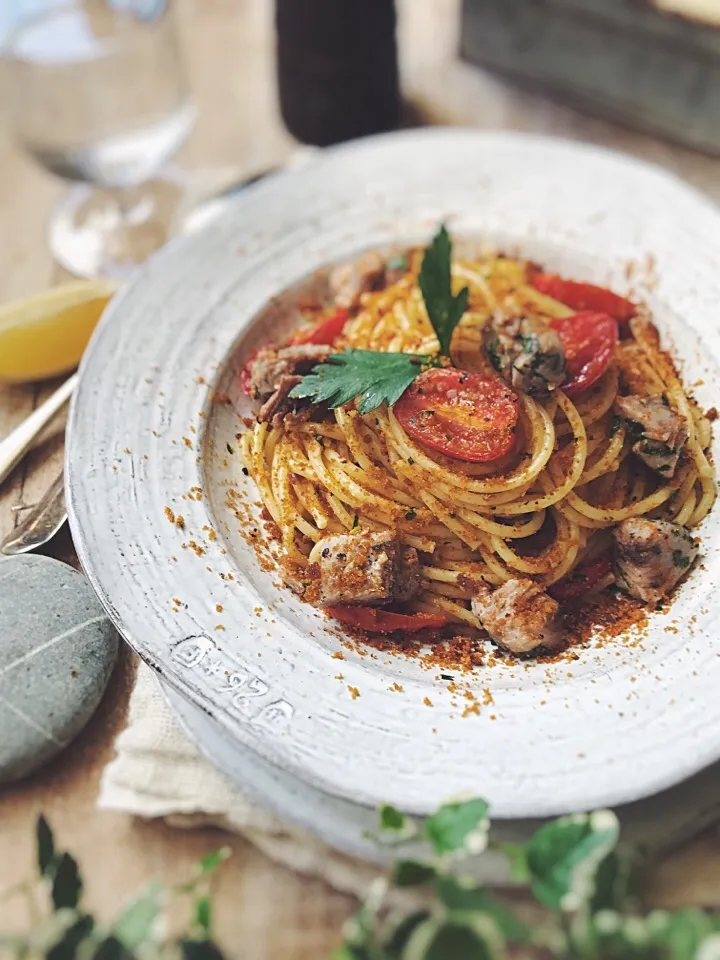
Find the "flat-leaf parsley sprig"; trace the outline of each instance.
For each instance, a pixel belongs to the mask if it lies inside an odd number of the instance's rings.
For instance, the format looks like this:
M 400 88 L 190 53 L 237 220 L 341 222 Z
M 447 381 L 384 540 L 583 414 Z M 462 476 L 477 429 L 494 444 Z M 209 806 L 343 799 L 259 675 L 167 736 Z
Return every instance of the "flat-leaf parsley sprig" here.
M 450 343 L 455 329 L 467 308 L 468 300 L 468 288 L 464 287 L 457 295 L 453 295 L 451 284 L 451 266 L 452 244 L 444 224 L 439 230 L 425 252 L 419 276 L 419 283 L 429 318 L 438 339 L 439 349 L 435 354 L 419 355 L 396 352 L 382 352 L 348 348 L 342 353 L 329 355 L 325 362 L 316 366 L 291 392 L 290 397 L 308 399 L 315 403 L 326 402 L 332 408 L 343 406 L 358 397 L 358 409 L 361 414 L 368 413 L 383 403 L 394 404 L 421 372 L 433 366 L 438 366 L 449 360 Z

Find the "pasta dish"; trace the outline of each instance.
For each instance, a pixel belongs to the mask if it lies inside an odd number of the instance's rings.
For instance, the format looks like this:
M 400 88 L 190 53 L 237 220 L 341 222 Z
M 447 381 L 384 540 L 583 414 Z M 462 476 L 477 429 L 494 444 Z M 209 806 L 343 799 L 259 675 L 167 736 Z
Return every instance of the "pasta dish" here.
M 245 391 L 256 400 L 257 414 L 240 439 L 241 456 L 272 522 L 283 579 L 299 596 L 349 627 L 369 633 L 431 640 L 457 630 L 486 638 L 516 655 L 554 650 L 566 643 L 563 614 L 605 590 L 621 591 L 652 609 L 668 595 L 697 559 L 698 543 L 692 532 L 711 508 L 715 495 L 714 469 L 709 456 L 711 421 L 685 389 L 646 307 L 601 287 L 558 277 L 534 263 L 494 253 L 468 259 L 453 257 L 451 239 L 442 227 L 428 246 L 387 254 L 372 252 L 328 272 L 326 301 L 303 305 L 303 323 L 287 344 L 267 344 L 240 372 Z

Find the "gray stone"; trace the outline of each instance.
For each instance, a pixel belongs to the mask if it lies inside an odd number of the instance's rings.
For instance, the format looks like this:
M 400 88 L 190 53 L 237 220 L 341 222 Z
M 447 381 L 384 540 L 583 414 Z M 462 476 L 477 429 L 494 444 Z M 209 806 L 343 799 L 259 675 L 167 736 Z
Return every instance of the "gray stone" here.
M 27 555 L 0 560 L 0 784 L 26 776 L 62 751 L 83 728 L 100 702 L 117 656 L 118 637 L 86 578 L 68 565 L 45 557 Z

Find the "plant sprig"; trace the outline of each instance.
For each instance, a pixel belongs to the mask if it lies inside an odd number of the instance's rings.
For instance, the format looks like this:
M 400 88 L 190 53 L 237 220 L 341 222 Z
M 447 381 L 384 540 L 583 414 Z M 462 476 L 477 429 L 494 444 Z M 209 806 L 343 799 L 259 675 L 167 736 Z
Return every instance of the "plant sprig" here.
M 117 919 L 109 924 L 102 924 L 82 906 L 83 883 L 77 862 L 69 853 L 57 851 L 52 830 L 44 817 L 40 816 L 36 825 L 36 841 L 38 881 L 23 883 L 11 893 L 24 894 L 35 920 L 31 929 L 23 936 L 0 936 L 0 954 L 5 949 L 18 960 L 43 957 L 47 960 L 157 960 L 176 957 L 182 960 L 223 960 L 222 953 L 212 940 L 211 894 L 213 877 L 218 867 L 229 855 L 229 849 L 223 848 L 208 855 L 197 864 L 190 880 L 174 890 L 165 890 L 160 883 L 150 883 L 127 904 Z M 190 903 L 190 920 L 186 931 L 178 940 L 168 940 L 163 934 L 161 920 L 172 895 L 189 897 Z M 40 909 L 40 902 L 47 902 L 48 910 L 44 912 Z
M 523 958 L 570 960 L 718 960 L 720 956 L 720 915 L 698 910 L 646 911 L 638 894 L 639 862 L 618 852 L 619 822 L 611 811 L 561 817 L 543 825 L 525 845 L 495 847 L 509 859 L 515 879 L 535 895 L 536 907 L 525 902 L 525 916 L 513 905 L 487 891 L 472 872 L 471 856 L 490 845 L 487 803 L 478 799 L 444 806 L 421 825 L 391 807 L 381 807 L 378 840 L 399 848 L 423 840 L 431 853 L 421 858 L 397 859 L 383 882 L 373 884 L 365 903 L 345 928 L 344 943 L 333 953 L 333 960 L 499 960 L 520 950 Z M 399 907 L 392 888 L 417 889 L 415 904 Z
M 318 365 L 291 391 L 290 396 L 299 399 L 308 399 L 315 403 L 325 402 L 332 408 L 340 407 L 359 397 L 358 408 L 361 414 L 369 413 L 384 402 L 393 405 L 422 371 L 441 362 L 440 358 L 449 359 L 450 345 L 453 333 L 467 308 L 468 300 L 468 287 L 463 288 L 457 295 L 453 295 L 451 285 L 451 267 L 452 245 L 448 232 L 443 224 L 425 251 L 419 277 L 419 283 L 428 316 L 438 340 L 439 350 L 433 354 L 420 356 L 398 352 L 387 352 L 347 349 L 343 353 L 330 355 L 324 363 Z

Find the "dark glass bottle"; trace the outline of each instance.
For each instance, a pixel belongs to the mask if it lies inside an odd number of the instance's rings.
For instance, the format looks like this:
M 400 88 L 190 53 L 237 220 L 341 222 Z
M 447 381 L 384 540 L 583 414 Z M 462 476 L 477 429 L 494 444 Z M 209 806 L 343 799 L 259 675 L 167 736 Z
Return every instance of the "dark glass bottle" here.
M 389 130 L 398 126 L 400 107 L 396 38 L 396 14 L 393 0 L 276 0 L 277 67 L 281 113 L 288 130 L 302 143 L 324 146 L 361 136 Z

